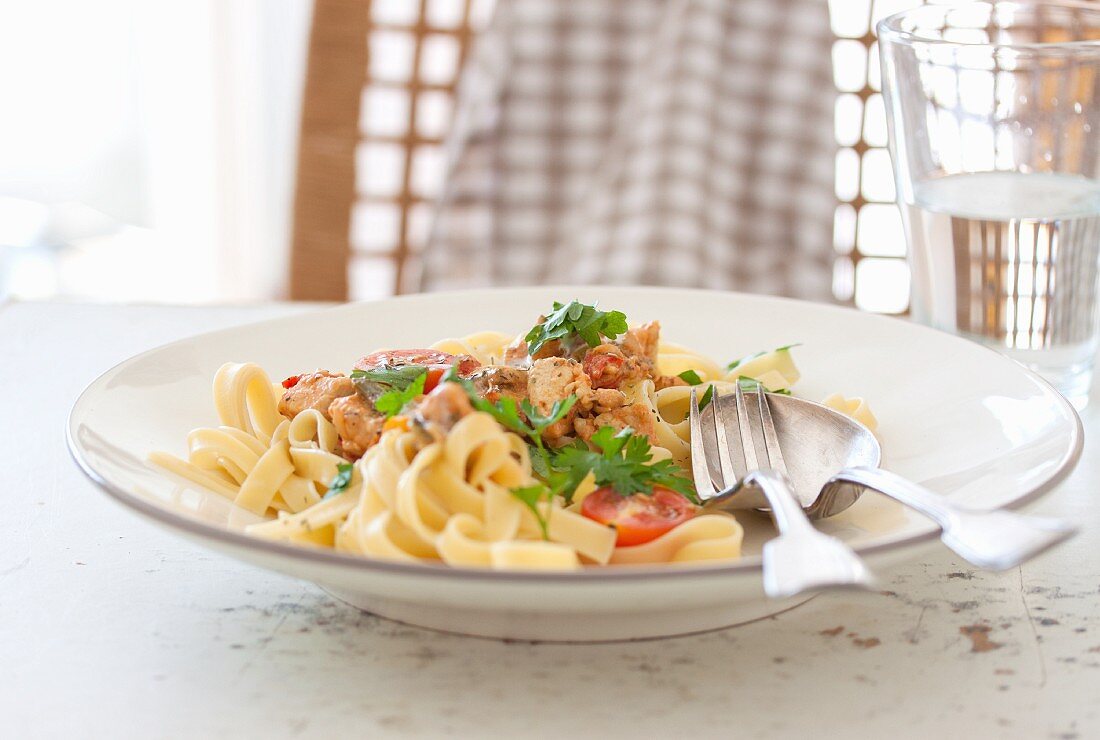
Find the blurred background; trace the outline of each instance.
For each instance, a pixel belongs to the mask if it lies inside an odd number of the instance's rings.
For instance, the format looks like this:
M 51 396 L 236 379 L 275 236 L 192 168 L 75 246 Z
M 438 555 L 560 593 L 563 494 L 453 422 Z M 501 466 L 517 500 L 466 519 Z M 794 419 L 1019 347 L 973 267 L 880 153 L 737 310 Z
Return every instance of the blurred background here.
M 0 117 L 0 298 L 178 302 L 238 302 L 309 297 L 367 299 L 408 289 L 407 263 L 417 258 L 433 231 L 434 204 L 443 192 L 461 68 L 475 58 L 470 50 L 499 10 L 493 0 L 362 0 L 357 3 L 301 0 L 46 0 L 4 6 L 0 27 L 0 95 L 6 114 Z M 915 0 L 830 0 L 819 0 L 831 50 L 814 63 L 831 70 L 833 191 L 831 260 L 832 299 L 876 312 L 901 313 L 907 308 L 908 276 L 888 152 L 873 27 L 879 18 L 920 3 Z M 331 254 L 348 279 L 330 292 L 294 288 L 295 267 Z M 352 85 L 355 90 L 355 129 L 341 135 L 328 95 Z M 329 178 L 349 180 L 348 197 L 316 197 Z M 332 162 L 351 151 L 346 168 Z

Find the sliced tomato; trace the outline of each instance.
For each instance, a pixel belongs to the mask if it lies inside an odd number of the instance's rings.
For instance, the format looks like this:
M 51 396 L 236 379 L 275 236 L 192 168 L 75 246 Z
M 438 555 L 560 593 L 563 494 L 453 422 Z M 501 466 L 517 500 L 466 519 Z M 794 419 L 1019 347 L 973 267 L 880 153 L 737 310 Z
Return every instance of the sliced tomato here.
M 287 378 L 283 380 L 281 384 L 284 389 L 289 389 L 295 386 L 299 382 L 301 375 L 295 375 Z
M 376 352 L 361 358 L 354 365 L 355 369 L 366 370 L 387 366 L 403 366 L 414 365 L 440 369 L 433 379 L 433 375 L 429 374 L 425 390 L 430 392 L 447 368 L 457 364 L 459 373 L 465 375 L 480 367 L 480 363 L 470 355 L 458 356 L 448 353 L 430 349 L 404 349 L 402 350 L 387 350 Z
M 450 367 L 450 365 L 434 365 L 427 368 L 427 377 L 425 378 L 424 393 L 426 394 L 432 392 L 438 385 L 443 376 Z
M 582 368 L 589 377 L 593 388 L 617 388 L 621 377 L 621 369 L 624 362 L 623 358 L 615 355 L 601 352 L 589 352 L 584 358 Z
M 695 516 L 697 508 L 679 493 L 667 488 L 655 486 L 652 494 L 639 493 L 622 495 L 610 487 L 599 488 L 584 498 L 580 509 L 583 515 L 598 522 L 615 528 L 617 532 L 616 545 L 623 547 L 643 544 L 656 538 Z

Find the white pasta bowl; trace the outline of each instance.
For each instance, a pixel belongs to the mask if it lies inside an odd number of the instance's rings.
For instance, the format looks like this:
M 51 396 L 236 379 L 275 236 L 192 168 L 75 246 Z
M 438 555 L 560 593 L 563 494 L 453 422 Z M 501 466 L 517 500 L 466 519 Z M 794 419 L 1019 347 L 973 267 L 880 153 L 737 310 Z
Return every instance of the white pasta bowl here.
M 243 529 L 259 519 L 215 493 L 162 470 L 146 460 L 154 449 L 183 453 L 188 430 L 216 423 L 210 380 L 225 361 L 256 362 L 277 379 L 314 367 L 346 369 L 359 357 L 379 347 L 414 347 L 486 329 L 520 333 L 555 300 L 579 299 L 624 311 L 632 321 L 661 320 L 663 338 L 692 347 L 722 362 L 764 349 L 800 342 L 796 357 L 803 376 L 794 392 L 815 401 L 835 392 L 867 399 L 878 419 L 885 466 L 963 504 L 986 509 L 1026 504 L 1067 476 L 1081 454 L 1082 432 L 1076 410 L 1040 378 L 997 353 L 955 337 L 902 321 L 830 306 L 769 297 L 677 289 L 605 287 L 537 287 L 422 295 L 346 306 L 204 334 L 149 351 L 118 365 L 91 384 L 74 404 L 67 430 L 70 450 L 87 475 L 117 501 L 167 529 L 242 560 L 314 582 L 356 607 L 402 622 L 464 634 L 513 639 L 588 641 L 668 636 L 724 627 L 771 614 L 799 602 L 769 601 L 762 592 L 760 547 L 772 532 L 768 518 L 755 513 L 738 515 L 746 530 L 744 556 L 733 564 L 593 567 L 577 572 L 545 573 L 508 572 L 373 560 L 326 550 L 257 539 Z M 849 510 L 818 525 L 850 544 L 875 569 L 911 558 L 938 533 L 927 520 L 876 494 L 867 494 Z

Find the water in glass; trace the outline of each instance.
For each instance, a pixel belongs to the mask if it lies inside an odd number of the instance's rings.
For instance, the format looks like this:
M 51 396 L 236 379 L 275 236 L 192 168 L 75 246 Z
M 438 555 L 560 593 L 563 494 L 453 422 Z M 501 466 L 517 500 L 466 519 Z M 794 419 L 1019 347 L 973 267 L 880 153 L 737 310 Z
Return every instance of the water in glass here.
M 1080 398 L 1087 394 L 1100 320 L 1100 182 L 1079 176 L 1041 173 L 989 172 L 944 176 L 915 184 L 912 201 L 902 206 L 913 274 L 912 312 L 919 321 L 993 346 L 1049 378 L 1068 398 Z

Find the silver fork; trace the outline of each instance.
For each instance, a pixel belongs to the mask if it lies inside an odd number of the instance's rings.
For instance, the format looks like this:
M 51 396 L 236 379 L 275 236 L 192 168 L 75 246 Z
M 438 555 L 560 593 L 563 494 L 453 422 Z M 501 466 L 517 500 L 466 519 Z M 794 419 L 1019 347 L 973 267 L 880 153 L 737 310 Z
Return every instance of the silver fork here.
M 859 557 L 839 540 L 818 531 L 813 527 L 791 489 L 786 468 L 765 394 L 757 391 L 760 424 L 764 443 L 764 466 L 760 465 L 744 394 L 739 383 L 735 383 L 735 395 L 737 431 L 746 469 L 738 476 L 731 453 L 728 438 L 733 435 L 727 410 L 729 396 L 720 399 L 715 393 L 710 404 L 716 444 L 711 446 L 703 433 L 703 413 L 699 410 L 695 388 L 690 393 L 690 427 L 692 468 L 695 485 L 701 500 L 720 498 L 746 485 L 756 486 L 765 494 L 780 535 L 765 544 L 763 550 L 763 572 L 765 593 L 774 598 L 793 596 L 804 591 L 834 587 L 871 587 L 874 579 Z M 717 457 L 722 483 L 716 484 L 708 461 Z
M 967 509 L 895 474 L 878 468 L 854 467 L 841 470 L 825 485 L 824 492 L 833 486 L 855 483 L 881 492 L 932 519 L 942 530 L 941 539 L 945 545 L 969 562 L 982 568 L 997 571 L 1015 567 L 1073 535 L 1077 529 L 1068 523 L 1057 519 L 1027 515 L 1005 510 L 979 511 Z

